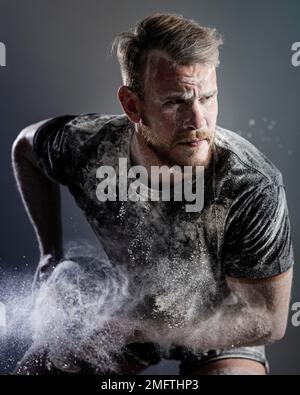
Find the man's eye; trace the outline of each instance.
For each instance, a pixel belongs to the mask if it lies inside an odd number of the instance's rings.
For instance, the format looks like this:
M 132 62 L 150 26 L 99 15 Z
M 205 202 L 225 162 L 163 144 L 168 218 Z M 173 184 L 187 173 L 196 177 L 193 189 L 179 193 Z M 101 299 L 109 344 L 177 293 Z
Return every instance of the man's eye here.
M 179 105 L 184 103 L 184 100 L 180 99 L 173 99 L 175 100 L 170 100 L 164 103 L 166 105 Z
M 202 103 L 205 103 L 209 101 L 213 98 L 214 95 L 209 95 L 211 96 L 207 96 L 200 99 L 201 104 Z

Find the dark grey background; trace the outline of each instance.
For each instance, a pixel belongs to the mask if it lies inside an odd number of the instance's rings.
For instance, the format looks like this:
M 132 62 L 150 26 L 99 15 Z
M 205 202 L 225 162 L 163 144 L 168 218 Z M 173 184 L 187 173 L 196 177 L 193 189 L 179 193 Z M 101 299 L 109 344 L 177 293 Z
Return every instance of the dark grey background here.
M 298 0 L 281 1 L 277 0 L 183 0 L 146 1 L 92 0 L 0 0 L 0 41 L 5 43 L 7 50 L 7 67 L 0 67 L 0 112 L 1 140 L 0 144 L 1 228 L 0 274 L 2 283 L 6 281 L 9 272 L 18 273 L 32 272 L 38 260 L 38 251 L 33 232 L 17 192 L 11 169 L 10 151 L 12 143 L 18 132 L 25 126 L 36 121 L 61 114 L 90 112 L 117 113 L 122 112 L 115 94 L 121 80 L 116 60 L 109 57 L 110 44 L 117 33 L 130 27 L 139 19 L 156 11 L 170 11 L 195 19 L 204 25 L 215 26 L 225 38 L 225 44 L 221 52 L 221 66 L 219 70 L 219 125 L 237 131 L 256 144 L 281 170 L 284 176 L 292 226 L 295 255 L 295 278 L 292 302 L 300 301 L 299 269 L 297 259 L 299 254 L 300 226 L 298 206 L 300 191 L 298 171 L 300 160 L 298 149 L 300 142 L 300 113 L 299 109 L 300 69 L 291 65 L 291 44 L 300 40 L 300 26 L 299 22 L 300 4 Z M 293 327 L 289 319 L 287 336 L 281 341 L 267 348 L 272 374 L 299 374 L 300 328 Z M 64 231 L 66 241 L 88 239 L 95 243 L 95 239 L 84 219 L 68 194 L 64 190 Z M 176 373 L 176 364 L 164 363 L 151 371 L 165 373 Z

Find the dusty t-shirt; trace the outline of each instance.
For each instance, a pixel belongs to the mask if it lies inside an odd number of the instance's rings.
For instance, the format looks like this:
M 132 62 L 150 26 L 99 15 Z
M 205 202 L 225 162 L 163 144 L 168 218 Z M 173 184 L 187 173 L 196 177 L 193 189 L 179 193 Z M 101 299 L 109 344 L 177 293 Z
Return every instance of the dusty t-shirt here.
M 97 199 L 96 190 L 99 180 L 96 176 L 98 167 L 106 165 L 118 169 L 119 158 L 128 158 L 128 169 L 132 164 L 130 156 L 130 141 L 134 128 L 125 115 L 101 116 L 97 114 L 86 114 L 77 116 L 64 116 L 53 119 L 40 127 L 34 138 L 34 148 L 39 164 L 50 178 L 67 186 L 95 232 L 112 263 L 126 268 L 130 274 L 132 295 L 141 295 L 150 307 L 148 313 L 143 306 L 139 314 L 170 314 L 179 319 L 195 310 L 204 312 L 218 306 L 229 293 L 225 276 L 258 279 L 267 278 L 287 271 L 293 264 L 293 253 L 287 204 L 282 176 L 278 169 L 252 144 L 234 132 L 217 127 L 212 160 L 205 174 L 204 189 L 204 206 L 200 212 L 186 212 L 185 202 L 169 201 L 113 201 L 101 202 Z

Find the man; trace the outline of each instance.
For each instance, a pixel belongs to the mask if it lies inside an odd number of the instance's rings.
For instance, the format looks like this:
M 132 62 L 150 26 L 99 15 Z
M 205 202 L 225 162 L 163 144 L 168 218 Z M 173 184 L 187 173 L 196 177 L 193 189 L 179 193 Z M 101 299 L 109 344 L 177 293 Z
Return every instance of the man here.
M 265 374 L 268 369 L 263 345 L 282 339 L 286 328 L 292 278 L 293 254 L 288 213 L 282 176 L 273 164 L 249 142 L 232 132 L 217 126 L 218 105 L 216 68 L 219 62 L 219 47 L 222 41 L 214 29 L 201 27 L 197 23 L 175 15 L 155 14 L 139 22 L 133 31 L 120 34 L 116 40 L 115 45 L 124 84 L 118 91 L 118 96 L 126 116 L 101 116 L 94 114 L 60 117 L 30 126 L 21 132 L 13 145 L 13 161 L 16 178 L 26 208 L 35 229 L 40 246 L 41 258 L 36 277 L 37 282 L 46 279 L 54 266 L 63 259 L 60 213 L 59 183 L 67 185 L 99 239 L 113 265 L 125 267 L 131 273 L 130 288 L 135 298 L 142 293 L 143 297 L 136 310 L 136 318 L 156 323 L 161 329 L 161 338 L 151 341 L 141 333 L 127 347 L 115 373 L 137 373 L 164 357 L 181 361 L 180 368 L 181 374 Z M 141 165 L 150 173 L 153 166 L 165 166 L 171 170 L 175 166 L 204 167 L 204 203 L 201 212 L 187 212 L 183 201 L 115 201 L 100 202 L 96 196 L 98 167 L 108 165 L 118 169 L 119 157 L 127 158 L 129 166 Z M 47 350 L 28 352 L 18 368 L 16 373 L 61 373 L 47 355 Z M 160 343 L 164 343 L 164 337 L 172 339 L 168 355 L 161 353 Z

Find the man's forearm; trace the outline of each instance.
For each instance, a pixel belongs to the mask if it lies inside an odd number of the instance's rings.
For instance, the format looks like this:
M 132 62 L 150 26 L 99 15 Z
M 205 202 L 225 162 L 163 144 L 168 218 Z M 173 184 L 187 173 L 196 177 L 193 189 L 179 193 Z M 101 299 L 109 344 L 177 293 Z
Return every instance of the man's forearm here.
M 20 138 L 14 145 L 12 153 L 13 167 L 15 176 L 20 194 L 26 210 L 34 228 L 38 241 L 41 255 L 45 255 L 49 254 L 59 257 L 62 252 L 62 236 L 61 215 L 60 192 L 59 185 L 49 179 L 43 173 L 38 167 L 35 161 L 30 142 L 24 138 Z
M 218 307 L 209 313 L 206 309 L 204 316 L 192 301 L 188 313 L 181 310 L 180 301 L 169 310 L 162 312 L 161 318 L 150 320 L 144 324 L 145 333 L 151 338 L 158 342 L 163 342 L 169 345 L 172 344 L 190 347 L 201 352 L 214 349 L 226 349 L 234 347 L 242 347 L 263 345 L 277 341 L 283 338 L 287 327 L 293 271 L 290 269 L 286 272 L 269 278 L 261 279 L 237 278 L 226 277 L 227 284 L 231 291 Z
M 225 349 L 235 347 L 254 346 L 266 344 L 273 341 L 272 335 L 273 331 L 272 321 L 265 310 L 261 309 L 254 309 L 246 305 L 236 304 L 238 305 L 224 306 L 216 311 L 217 312 L 206 321 L 196 323 L 186 332 L 190 335 L 182 337 L 184 345 L 202 350 L 219 349 Z
M 227 349 L 235 347 L 256 346 L 266 344 L 277 340 L 272 317 L 263 303 L 254 306 L 240 300 L 236 300 L 233 304 L 224 304 L 219 307 L 211 314 L 209 318 L 196 318 L 196 311 L 193 319 L 183 319 L 178 322 L 166 317 L 161 321 L 156 321 L 149 322 L 148 329 L 145 325 L 145 330 L 150 336 L 154 336 L 154 340 L 161 341 L 167 344 L 172 344 L 189 347 L 201 351 L 206 351 L 214 349 Z M 152 324 L 153 331 L 150 329 Z

